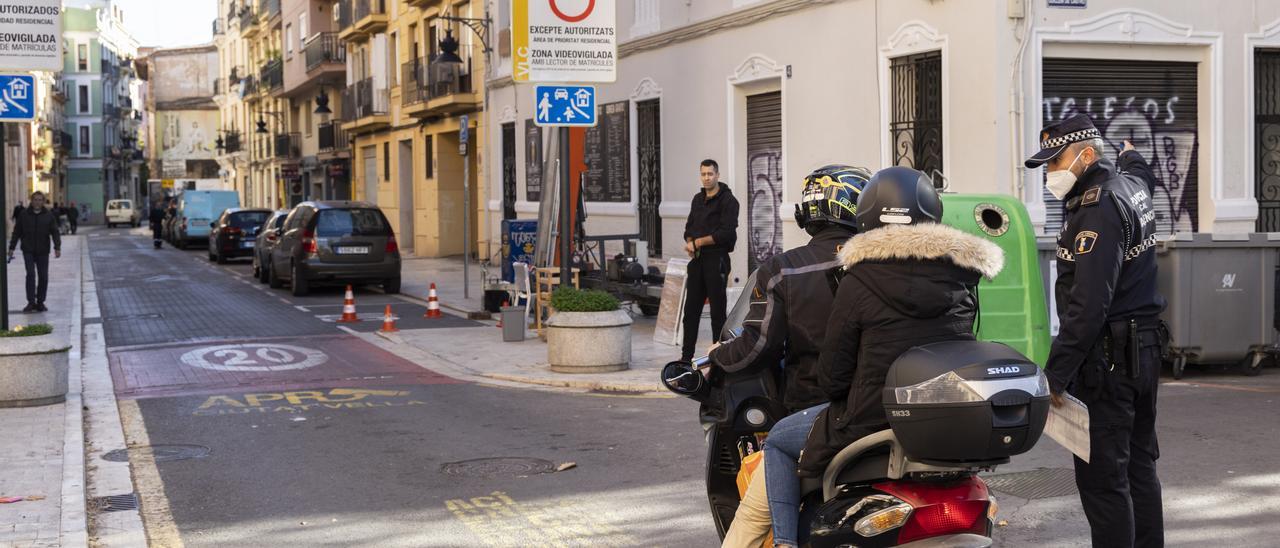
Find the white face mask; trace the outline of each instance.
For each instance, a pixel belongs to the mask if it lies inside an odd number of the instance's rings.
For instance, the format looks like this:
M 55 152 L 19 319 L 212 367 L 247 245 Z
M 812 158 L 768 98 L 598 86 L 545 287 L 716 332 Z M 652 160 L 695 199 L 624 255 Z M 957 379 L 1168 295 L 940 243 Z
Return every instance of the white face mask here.
M 1077 176 L 1070 170 L 1079 159 L 1084 150 L 1082 149 L 1067 169 L 1047 172 L 1046 187 L 1054 197 L 1060 200 L 1064 199 L 1073 187 L 1077 180 Z

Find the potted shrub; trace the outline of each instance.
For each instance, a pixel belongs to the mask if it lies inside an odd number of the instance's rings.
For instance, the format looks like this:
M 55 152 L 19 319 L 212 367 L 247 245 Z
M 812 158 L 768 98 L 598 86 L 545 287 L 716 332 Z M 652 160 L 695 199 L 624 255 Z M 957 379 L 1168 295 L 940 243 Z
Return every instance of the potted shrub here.
M 68 385 L 68 362 L 70 346 L 64 333 L 55 333 L 53 327 L 47 324 L 35 324 L 27 326 L 17 325 L 7 331 L 0 331 L 0 407 L 22 407 L 52 404 L 64 401 Z
M 567 373 L 593 373 L 617 371 L 627 369 L 631 358 L 631 316 L 620 308 L 618 300 L 607 292 L 596 290 L 581 290 L 570 287 L 561 287 L 553 293 L 550 305 L 553 312 L 547 323 L 548 360 L 552 371 Z

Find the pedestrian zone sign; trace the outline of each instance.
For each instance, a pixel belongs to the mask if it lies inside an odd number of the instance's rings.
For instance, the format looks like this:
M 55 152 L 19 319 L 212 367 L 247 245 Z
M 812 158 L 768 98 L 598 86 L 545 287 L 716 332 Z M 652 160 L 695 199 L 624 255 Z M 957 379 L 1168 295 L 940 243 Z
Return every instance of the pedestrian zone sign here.
M 577 86 L 548 85 L 535 87 L 535 125 L 543 127 L 595 127 L 597 122 L 596 93 L 594 86 Z
M 36 93 L 35 81 L 33 75 L 5 74 L 0 74 L 0 122 L 22 122 L 34 120 L 36 111 L 35 105 Z

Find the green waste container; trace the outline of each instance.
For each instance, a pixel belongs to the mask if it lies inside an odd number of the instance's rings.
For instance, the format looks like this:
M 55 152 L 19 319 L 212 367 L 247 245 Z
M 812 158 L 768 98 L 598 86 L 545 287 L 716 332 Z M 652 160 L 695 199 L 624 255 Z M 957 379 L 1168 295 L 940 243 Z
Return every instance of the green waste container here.
M 1043 367 L 1047 360 L 1051 344 L 1045 294 L 1045 286 L 1041 273 L 1034 227 L 1023 204 L 1011 195 L 942 194 L 944 206 L 944 223 L 998 244 L 1005 252 L 1005 265 L 1001 274 L 993 281 L 983 280 L 979 287 L 980 313 L 979 339 L 1004 343 L 1018 350 Z

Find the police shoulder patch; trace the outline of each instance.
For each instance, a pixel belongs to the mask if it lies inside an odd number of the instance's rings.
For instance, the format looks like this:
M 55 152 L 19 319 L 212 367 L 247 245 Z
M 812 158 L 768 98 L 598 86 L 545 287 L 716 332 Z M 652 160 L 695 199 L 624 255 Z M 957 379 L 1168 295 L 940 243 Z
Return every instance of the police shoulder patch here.
M 1100 201 L 1102 187 L 1095 186 L 1085 191 L 1081 196 L 1080 206 L 1090 206 L 1096 204 Z
M 1097 232 L 1085 230 L 1078 233 L 1075 237 L 1073 246 L 1074 256 L 1082 255 L 1090 253 L 1093 249 L 1098 237 Z

